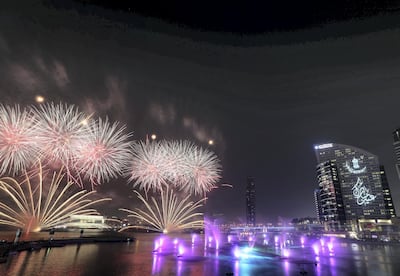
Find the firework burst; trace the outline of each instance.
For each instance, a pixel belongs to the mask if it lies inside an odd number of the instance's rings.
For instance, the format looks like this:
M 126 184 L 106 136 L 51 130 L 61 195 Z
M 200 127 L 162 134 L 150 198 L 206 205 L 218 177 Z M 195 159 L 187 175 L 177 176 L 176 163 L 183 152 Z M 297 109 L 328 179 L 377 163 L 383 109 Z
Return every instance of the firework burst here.
M 216 184 L 220 179 L 221 168 L 217 156 L 212 152 L 206 149 L 200 148 L 193 145 L 189 149 L 184 156 L 184 163 L 186 167 L 185 172 L 186 180 L 181 186 L 180 184 L 181 189 L 188 193 L 203 195 L 207 192 L 216 187 Z
M 70 168 L 74 161 L 77 155 L 77 151 L 79 147 L 87 138 L 86 123 L 87 119 L 84 114 L 72 105 L 70 106 L 62 104 L 55 104 L 51 104 L 41 105 L 40 108 L 33 108 L 34 114 L 37 119 L 37 126 L 40 131 L 38 137 L 41 147 L 41 158 L 46 166 L 63 166 L 66 168 Z
M 36 124 L 32 118 L 32 114 L 25 109 L 21 110 L 19 106 L 17 105 L 13 107 L 0 105 L 0 174 L 10 173 L 10 174 L 15 175 L 22 172 L 30 166 L 37 155 L 39 151 L 38 144 L 36 138 L 38 134 Z
M 36 232 L 54 227 L 65 223 L 69 219 L 71 215 L 94 215 L 99 213 L 90 207 L 95 204 L 112 199 L 106 198 L 92 200 L 91 198 L 96 191 L 87 192 L 85 189 L 78 192 L 73 192 L 74 184 L 70 181 L 66 185 L 62 184 L 63 176 L 61 172 L 53 173 L 50 184 L 44 182 L 45 176 L 40 166 L 39 172 L 32 176 L 25 174 L 25 180 L 19 183 L 16 179 L 9 177 L 0 178 L 0 191 L 6 198 L 0 202 L 0 225 L 7 225 L 22 229 L 26 232 Z M 38 180 L 33 183 L 33 178 Z
M 189 201 L 190 195 L 180 199 L 177 194 L 171 189 L 167 189 L 160 192 L 160 199 L 152 197 L 149 203 L 139 192 L 135 191 L 138 197 L 144 205 L 145 209 L 136 208 L 135 210 L 131 210 L 122 208 L 120 210 L 129 213 L 128 217 L 132 217 L 140 220 L 146 224 L 145 226 L 139 226 L 140 228 L 149 229 L 156 231 L 165 233 L 178 232 L 185 229 L 200 228 L 204 226 L 203 213 L 195 211 L 201 207 L 206 198 L 203 198 L 197 202 Z M 138 226 L 129 226 L 119 230 L 121 231 Z
M 99 183 L 121 175 L 125 170 L 125 168 L 132 156 L 131 149 L 132 142 L 128 141 L 131 134 L 125 134 L 125 126 L 119 127 L 118 123 L 109 124 L 108 119 L 104 120 L 99 119 L 98 121 L 87 125 L 87 138 L 78 147 L 78 152 L 76 165 L 79 171 L 79 174 L 82 174 L 84 178 L 89 179 L 92 184 L 97 184 Z
M 130 174 L 129 180 L 134 182 L 134 186 L 142 188 L 147 192 L 149 189 L 160 190 L 168 186 L 172 186 L 191 194 L 199 194 L 204 195 L 212 189 L 220 178 L 221 171 L 219 161 L 213 152 L 198 147 L 191 142 L 187 141 L 161 141 L 159 142 L 140 142 L 136 144 L 133 149 L 133 153 L 134 157 L 131 163 L 129 174 Z
M 130 174 L 129 181 L 132 181 L 134 188 L 138 186 L 147 192 L 151 189 L 156 190 L 160 190 L 168 185 L 172 181 L 170 172 L 171 172 L 170 152 L 169 152 L 165 141 L 161 141 L 143 142 L 141 141 L 134 144 L 132 150 L 132 154 L 131 165 L 128 173 Z

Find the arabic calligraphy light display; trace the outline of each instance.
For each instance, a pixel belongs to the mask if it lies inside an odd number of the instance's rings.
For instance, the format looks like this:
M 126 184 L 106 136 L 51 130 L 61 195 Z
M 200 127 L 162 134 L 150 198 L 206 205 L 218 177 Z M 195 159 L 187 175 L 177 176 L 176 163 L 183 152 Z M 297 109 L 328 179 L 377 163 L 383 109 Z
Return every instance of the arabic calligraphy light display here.
M 357 177 L 357 181 L 356 182 L 352 188 L 353 195 L 356 200 L 357 204 L 362 206 L 366 205 L 372 201 L 375 200 L 376 196 L 371 194 L 370 195 L 370 190 L 365 186 L 363 181 L 361 177 Z M 366 167 L 365 165 L 362 169 L 359 165 L 359 161 L 357 158 L 353 158 L 352 161 L 352 167 L 347 160 L 345 166 L 348 171 L 352 174 L 360 174 L 366 172 Z
M 358 178 L 356 183 L 353 187 L 352 189 L 353 191 L 353 196 L 354 196 L 356 200 L 358 205 L 366 205 L 370 202 L 374 200 L 375 200 L 376 196 L 369 193 L 369 189 L 364 186 L 363 185 L 363 181 L 359 178 Z

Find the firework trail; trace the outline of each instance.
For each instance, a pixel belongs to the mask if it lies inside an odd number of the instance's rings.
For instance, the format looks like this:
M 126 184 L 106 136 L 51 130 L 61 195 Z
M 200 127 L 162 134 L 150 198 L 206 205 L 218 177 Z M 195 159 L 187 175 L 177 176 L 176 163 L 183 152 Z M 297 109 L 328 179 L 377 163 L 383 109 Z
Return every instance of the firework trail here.
M 108 119 L 104 120 L 99 119 L 95 122 L 91 123 L 86 126 L 86 130 L 87 136 L 78 147 L 77 154 L 76 166 L 79 171 L 78 174 L 83 176 L 84 179 L 89 179 L 92 184 L 98 184 L 104 181 L 108 181 L 110 178 L 114 178 L 120 175 L 124 172 L 129 161 L 132 157 L 131 148 L 132 142 L 128 140 L 132 134 L 125 134 L 125 126 L 119 127 L 118 123 L 109 123 Z
M 36 124 L 32 117 L 32 114 L 25 109 L 22 109 L 17 105 L 13 107 L 0 105 L 0 175 L 7 173 L 15 175 L 30 167 L 38 154 L 39 148 L 36 138 L 38 135 Z
M 98 215 L 97 211 L 91 208 L 93 205 L 105 201 L 112 200 L 109 198 L 105 198 L 93 200 L 91 198 L 96 191 L 87 192 L 85 189 L 78 192 L 74 192 L 75 185 L 71 181 L 66 184 L 62 183 L 63 177 L 61 171 L 53 173 L 50 183 L 45 183 L 45 176 L 40 166 L 38 173 L 33 175 L 25 174 L 25 180 L 19 183 L 16 179 L 9 177 L 0 178 L 0 193 L 4 195 L 3 199 L 0 203 L 0 225 L 7 225 L 22 229 L 26 232 L 37 232 L 43 230 L 49 229 L 67 222 L 72 215 Z
M 128 217 L 132 217 L 140 220 L 147 225 L 135 226 L 129 226 L 121 229 L 120 231 L 123 231 L 129 228 L 133 228 L 137 227 L 165 233 L 178 232 L 185 229 L 202 228 L 204 224 L 203 219 L 203 213 L 197 212 L 195 211 L 201 207 L 206 198 L 202 198 L 201 200 L 194 202 L 189 200 L 190 194 L 183 198 L 179 198 L 177 194 L 171 189 L 168 188 L 160 192 L 160 198 L 151 197 L 151 201 L 147 201 L 139 192 L 135 191 L 139 199 L 141 200 L 145 207 L 144 209 L 136 208 L 132 210 L 121 208 L 120 210 L 129 213 Z

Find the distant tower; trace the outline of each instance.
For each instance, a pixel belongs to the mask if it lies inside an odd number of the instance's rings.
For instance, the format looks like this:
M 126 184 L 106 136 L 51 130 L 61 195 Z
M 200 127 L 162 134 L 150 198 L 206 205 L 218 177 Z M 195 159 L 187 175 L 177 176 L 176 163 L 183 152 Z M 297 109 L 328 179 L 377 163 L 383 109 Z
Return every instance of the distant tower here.
M 250 225 L 255 226 L 256 222 L 255 217 L 255 203 L 256 199 L 255 180 L 253 177 L 247 177 L 246 194 L 246 208 L 247 224 Z
M 392 198 L 391 193 L 386 175 L 385 170 L 383 166 L 380 166 L 380 171 L 382 186 L 384 201 L 386 210 L 389 212 L 388 216 L 393 217 L 391 218 L 396 217 L 396 214 Z

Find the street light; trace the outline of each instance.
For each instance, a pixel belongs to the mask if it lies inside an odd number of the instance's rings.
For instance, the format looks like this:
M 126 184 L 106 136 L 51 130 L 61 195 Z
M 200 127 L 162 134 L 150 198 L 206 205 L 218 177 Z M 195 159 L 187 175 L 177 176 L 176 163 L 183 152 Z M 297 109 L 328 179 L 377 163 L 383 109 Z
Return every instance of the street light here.
M 208 142 L 209 145 L 214 145 L 214 142 L 211 138 Z

